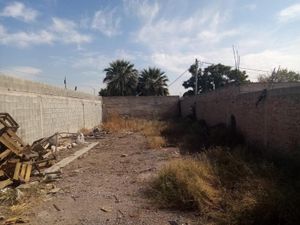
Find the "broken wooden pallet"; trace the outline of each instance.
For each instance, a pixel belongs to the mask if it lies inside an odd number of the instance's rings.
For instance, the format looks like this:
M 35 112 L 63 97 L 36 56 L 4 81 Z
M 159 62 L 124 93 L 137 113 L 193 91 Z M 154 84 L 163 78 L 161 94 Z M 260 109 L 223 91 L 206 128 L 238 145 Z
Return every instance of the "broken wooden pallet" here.
M 13 177 L 14 180 L 17 180 L 25 182 L 29 182 L 32 169 L 32 164 L 29 163 L 25 163 L 17 162 L 16 165 Z
M 4 130 L 0 136 L 0 143 L 6 147 L 8 149 L 15 153 L 16 155 L 21 156 L 23 156 L 22 155 L 25 145 L 21 139 L 9 128 L 8 128 Z

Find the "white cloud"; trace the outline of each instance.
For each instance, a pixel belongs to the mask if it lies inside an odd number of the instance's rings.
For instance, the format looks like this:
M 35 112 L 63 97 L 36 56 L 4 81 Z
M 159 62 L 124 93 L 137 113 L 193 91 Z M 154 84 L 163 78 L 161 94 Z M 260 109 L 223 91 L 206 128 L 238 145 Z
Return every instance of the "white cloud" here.
M 42 72 L 42 70 L 38 68 L 34 67 L 27 66 L 24 66 L 20 67 L 14 67 L 13 66 L 12 71 L 16 71 L 17 72 L 26 74 L 35 76 L 41 74 Z
M 160 9 L 160 7 L 157 1 L 151 2 L 151 3 L 147 0 L 123 0 L 123 4 L 126 12 L 128 13 L 126 14 L 136 14 L 138 17 L 148 21 L 150 21 L 155 18 L 158 13 Z
M 118 49 L 113 52 L 113 53 L 108 55 L 100 52 L 81 52 L 78 57 L 74 58 L 71 59 L 71 64 L 73 68 L 82 69 L 89 69 L 98 70 L 100 74 L 103 70 L 103 69 L 107 67 L 111 61 L 118 59 L 131 60 L 135 60 L 137 55 L 140 58 L 144 57 L 137 52 L 129 52 L 123 49 Z
M 27 32 L 23 31 L 15 32 L 8 32 L 6 28 L 0 24 L 0 44 L 7 45 L 11 45 L 21 47 L 28 47 L 34 45 L 48 44 L 52 44 L 56 42 L 70 44 L 77 44 L 78 48 L 82 43 L 88 43 L 92 41 L 92 36 L 80 33 L 77 29 L 78 27 L 76 23 L 70 20 L 63 19 L 59 18 L 52 18 L 52 25 L 48 29 L 44 29 L 33 32 Z
M 42 73 L 43 71 L 40 69 L 35 67 L 27 66 L 14 66 L 16 67 L 11 67 L 5 68 L 0 71 L 0 73 L 7 75 L 18 77 L 26 79 L 37 80 Z
M 93 30 L 94 29 L 99 31 L 103 34 L 109 37 L 111 37 L 117 35 L 121 33 L 120 28 L 120 23 L 121 19 L 116 14 L 116 10 L 114 9 L 112 10 L 102 10 L 96 11 L 96 13 L 94 15 L 91 26 Z
M 196 49 L 200 50 L 202 46 L 214 45 L 225 38 L 234 36 L 238 34 L 238 29 L 227 29 L 223 26 L 229 17 L 226 10 L 206 9 L 204 10 L 198 10 L 189 17 L 185 18 L 161 18 L 161 19 L 145 23 L 137 33 L 133 35 L 135 37 L 136 41 L 144 44 L 154 50 L 158 49 L 166 51 L 193 51 Z
M 291 70 L 298 71 L 300 71 L 300 67 L 299 62 L 300 54 L 299 52 L 294 54 L 293 54 L 282 49 L 274 50 L 269 50 L 267 49 L 256 53 L 252 53 L 246 54 L 242 57 L 242 62 L 241 62 L 244 67 L 268 69 L 271 71 L 271 70 L 276 67 L 277 69 L 280 65 L 281 68 L 287 68 Z M 254 80 L 256 79 L 259 73 L 252 72 L 250 77 L 253 81 Z
M 35 20 L 38 15 L 38 13 L 36 10 L 26 7 L 23 3 L 19 2 L 12 2 L 5 7 L 0 14 L 2 16 L 6 17 L 10 17 L 15 18 L 21 20 L 25 22 L 31 22 Z
M 37 32 L 26 32 L 20 31 L 22 32 L 9 33 L 1 24 L 0 27 L 0 44 L 7 45 L 12 45 L 20 47 L 27 47 L 31 45 L 46 44 L 51 44 L 54 40 L 54 35 L 46 30 L 42 30 Z
M 98 72 L 100 73 L 109 63 L 112 59 L 112 58 L 98 52 L 82 52 L 78 57 L 71 59 L 72 63 L 71 64 L 72 67 L 78 69 L 92 69 L 100 71 Z
M 286 22 L 294 20 L 299 20 L 300 18 L 300 3 L 299 3 L 290 6 L 280 11 L 278 15 L 279 17 L 279 21 L 282 22 Z
M 52 20 L 53 23 L 50 29 L 53 31 L 56 36 L 56 38 L 60 41 L 64 43 L 74 43 L 78 45 L 82 44 L 83 43 L 88 43 L 92 41 L 92 37 L 89 35 L 82 34 L 78 31 L 77 30 L 78 27 L 76 23 L 70 20 L 63 19 L 54 17 Z
M 118 59 L 130 60 L 134 60 L 136 59 L 135 55 L 123 49 L 117 49 L 115 52 L 115 57 Z

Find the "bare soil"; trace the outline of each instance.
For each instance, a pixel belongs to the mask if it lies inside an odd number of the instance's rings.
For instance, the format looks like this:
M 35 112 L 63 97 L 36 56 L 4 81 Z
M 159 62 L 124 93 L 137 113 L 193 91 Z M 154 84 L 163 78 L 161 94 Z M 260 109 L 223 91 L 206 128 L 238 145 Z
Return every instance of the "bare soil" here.
M 29 224 L 36 225 L 72 225 L 103 225 L 129 224 L 136 225 L 192 224 L 196 217 L 193 213 L 188 213 L 164 209 L 160 209 L 146 197 L 145 191 L 152 176 L 156 174 L 160 167 L 167 163 L 171 158 L 179 157 L 179 150 L 176 148 L 167 148 L 156 150 L 148 149 L 145 137 L 140 134 L 134 133 L 127 133 L 123 134 L 106 134 L 103 139 L 99 139 L 99 145 L 98 145 L 81 158 L 76 160 L 63 169 L 63 178 L 53 184 L 62 190 L 54 194 L 50 194 L 49 199 L 41 201 L 37 201 L 30 209 L 25 211 L 22 216 L 29 220 Z

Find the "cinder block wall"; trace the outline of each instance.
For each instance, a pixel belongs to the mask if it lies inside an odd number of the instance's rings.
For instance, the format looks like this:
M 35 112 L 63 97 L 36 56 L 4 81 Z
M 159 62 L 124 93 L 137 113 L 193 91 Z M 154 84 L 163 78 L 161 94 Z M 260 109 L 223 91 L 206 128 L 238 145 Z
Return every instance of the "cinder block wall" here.
M 291 151 L 300 147 L 300 84 L 282 88 L 279 84 L 276 88 L 268 89 L 266 96 L 262 98 L 263 94 L 263 90 L 257 91 L 257 87 L 253 86 L 252 93 L 248 86 L 244 87 L 237 87 L 233 86 L 197 96 L 196 101 L 196 115 L 198 120 L 203 119 L 210 125 L 215 125 L 219 123 L 229 124 L 231 116 L 235 117 L 237 127 L 244 135 L 248 143 L 263 146 L 267 148 L 272 148 Z M 185 104 L 180 105 L 188 108 L 194 101 L 192 97 L 189 102 L 185 97 Z M 257 105 L 257 103 L 260 98 L 262 99 Z M 264 87 L 259 88 L 263 89 Z
M 60 132 L 64 131 L 69 132 L 76 132 L 82 128 L 91 128 L 102 123 L 102 98 L 87 94 L 64 89 L 26 80 L 0 75 L 0 112 L 5 112 L 10 113 L 20 126 L 18 133 L 26 142 L 30 143 L 40 138 L 52 135 L 56 132 Z
M 193 115 L 193 111 L 196 105 L 196 101 L 197 97 L 195 96 L 189 96 L 187 97 L 182 97 L 180 100 L 180 105 L 181 117 L 186 117 L 191 116 Z
M 126 116 L 149 119 L 169 119 L 180 116 L 179 101 L 179 96 L 120 96 L 116 97 L 103 97 L 103 120 L 107 119 L 110 114 L 115 113 Z

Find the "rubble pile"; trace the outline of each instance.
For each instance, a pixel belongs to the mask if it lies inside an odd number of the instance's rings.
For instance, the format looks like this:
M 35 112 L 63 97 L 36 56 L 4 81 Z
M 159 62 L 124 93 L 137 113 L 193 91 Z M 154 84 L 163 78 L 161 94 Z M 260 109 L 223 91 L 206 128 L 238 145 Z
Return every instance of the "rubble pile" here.
M 0 113 L 0 174 L 0 189 L 1 189 L 13 183 L 14 181 L 19 182 L 27 182 L 29 181 L 32 168 L 32 164 L 30 160 L 24 160 L 24 155 L 28 148 L 22 140 L 17 136 L 16 132 L 19 126 L 13 118 L 9 114 L 5 113 Z
M 56 133 L 51 136 L 40 139 L 36 141 L 30 146 L 25 144 L 19 136 L 16 133 L 19 127 L 16 121 L 7 113 L 0 113 L 0 190 L 10 185 L 18 186 L 20 184 L 29 182 L 32 175 L 46 175 L 43 171 L 57 162 L 57 153 L 62 150 L 68 150 L 85 143 L 85 136 L 81 133 L 68 133 L 66 132 Z M 87 138 L 99 138 L 101 133 L 98 128 L 88 133 Z

